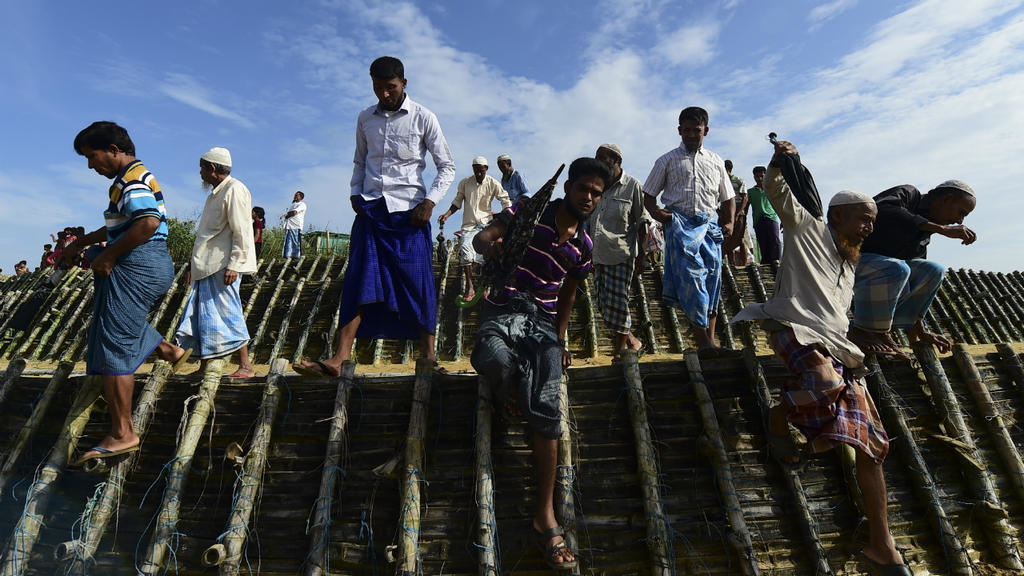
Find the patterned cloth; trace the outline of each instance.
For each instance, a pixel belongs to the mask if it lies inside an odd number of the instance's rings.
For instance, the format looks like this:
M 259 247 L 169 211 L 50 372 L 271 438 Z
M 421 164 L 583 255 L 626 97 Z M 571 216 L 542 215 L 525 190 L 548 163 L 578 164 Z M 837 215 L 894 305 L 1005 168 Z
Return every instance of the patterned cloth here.
M 193 280 L 181 323 L 176 332 L 175 339 L 182 348 L 192 348 L 194 356 L 200 359 L 206 359 L 223 357 L 247 345 L 250 339 L 246 324 L 240 296 L 241 274 L 230 286 L 224 283 L 225 268 L 200 280 Z
M 147 316 L 153 306 L 170 287 L 173 280 L 174 268 L 164 241 L 151 240 L 118 257 L 109 277 L 93 273 L 95 282 L 93 316 L 88 334 L 87 373 L 105 375 L 129 375 L 134 373 L 164 338 L 147 321 Z M 104 248 L 95 245 L 89 248 L 89 260 L 93 261 Z
M 362 338 L 385 338 L 414 339 L 419 337 L 421 330 L 433 334 L 436 326 L 436 297 L 432 260 L 433 248 L 430 223 L 419 228 L 410 223 L 412 210 L 390 213 L 383 199 L 367 201 L 357 196 L 354 200 L 359 209 L 352 227 L 350 241 L 350 259 L 344 282 L 340 307 L 339 326 L 344 326 L 354 319 L 358 311 L 362 309 L 362 319 L 355 336 Z
M 649 254 L 661 252 L 664 247 L 664 236 L 661 223 L 655 222 L 649 222 L 647 236 L 645 244 L 645 253 Z
M 791 327 L 769 333 L 769 343 L 796 378 L 788 380 L 783 386 L 782 403 L 788 407 L 786 418 L 806 436 L 814 453 L 826 452 L 838 443 L 846 443 L 864 452 L 880 463 L 885 459 L 889 448 L 889 440 L 873 402 L 861 379 L 843 379 L 844 367 L 838 360 L 822 353 L 824 348 L 819 345 L 800 345 Z
M 286 229 L 282 249 L 282 258 L 299 258 L 301 255 L 301 231 L 293 229 Z
M 673 212 L 672 220 L 665 228 L 665 269 L 662 298 L 668 305 L 682 310 L 690 321 L 703 329 L 709 325 L 709 316 L 716 313 L 721 291 L 721 247 L 723 236 L 719 225 L 710 221 L 710 215 L 703 212 L 689 218 Z
M 872 253 L 862 253 L 856 272 L 854 288 L 854 326 L 870 331 L 887 332 L 894 327 L 905 329 L 913 327 L 916 322 L 923 318 L 936 295 L 944 277 L 945 267 L 938 263 L 918 258 L 906 261 Z
M 631 328 L 631 319 L 629 307 L 629 299 L 630 285 L 635 265 L 635 261 L 629 261 L 618 265 L 604 265 L 596 264 L 594 277 L 597 288 L 600 310 L 605 324 L 607 328 L 618 334 L 629 333 Z
M 458 233 L 461 239 L 460 248 L 460 262 L 465 265 L 469 265 L 473 263 L 483 264 L 484 260 L 482 255 L 476 252 L 473 246 L 473 240 L 478 233 L 485 228 L 485 225 L 478 225 L 467 229 L 463 229 Z
M 558 398 L 562 372 L 562 347 L 558 344 L 553 317 L 545 312 L 535 300 L 524 294 L 519 293 L 512 296 L 505 306 L 496 306 L 487 302 L 470 363 L 491 385 L 494 392 L 495 406 L 503 406 L 511 399 L 526 418 L 531 428 L 546 438 L 555 439 L 559 438 L 561 421 Z M 509 398 L 511 382 L 514 388 L 514 398 Z
M 161 189 L 155 178 L 140 161 L 136 160 L 127 166 L 114 178 L 109 190 L 109 204 L 104 213 L 108 244 L 115 242 L 122 237 L 136 220 L 143 217 L 157 217 L 161 223 L 148 241 L 165 241 L 168 233 L 165 208 Z

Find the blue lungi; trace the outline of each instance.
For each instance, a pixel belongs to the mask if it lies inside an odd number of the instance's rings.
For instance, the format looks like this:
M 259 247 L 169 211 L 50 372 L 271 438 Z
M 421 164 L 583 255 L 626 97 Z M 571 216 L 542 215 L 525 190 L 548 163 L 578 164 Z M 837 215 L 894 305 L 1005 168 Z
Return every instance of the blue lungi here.
M 286 229 L 282 248 L 282 258 L 299 258 L 301 255 L 301 231 L 297 229 Z
M 709 316 L 716 314 L 721 291 L 721 248 L 723 237 L 720 226 L 710 220 L 710 214 L 701 212 L 689 217 L 673 212 L 672 221 L 665 225 L 665 237 L 663 299 L 668 305 L 682 310 L 688 319 L 699 327 L 706 328 L 709 323 Z
M 195 357 L 202 359 L 219 358 L 227 355 L 247 345 L 250 339 L 246 324 L 240 296 L 241 275 L 230 285 L 224 285 L 225 268 L 200 280 L 193 281 L 181 323 L 177 330 L 175 337 L 180 347 L 193 349 Z
M 169 289 L 173 280 L 174 268 L 164 241 L 154 240 L 136 247 L 117 259 L 109 277 L 94 273 L 94 298 L 93 317 L 88 334 L 87 373 L 101 375 L 132 375 L 164 339 L 146 320 L 152 307 Z M 90 262 L 103 250 L 95 245 L 89 251 Z
M 349 261 L 344 280 L 339 317 L 339 328 L 353 320 L 361 306 L 363 314 L 356 336 L 362 338 L 381 338 L 414 339 L 419 337 L 421 330 L 433 335 L 436 324 L 436 297 L 433 268 L 433 249 L 430 224 L 421 227 L 411 226 L 410 219 L 412 210 L 390 213 L 383 199 L 368 201 L 356 196 L 356 203 L 362 213 L 356 215 L 351 232 Z
M 944 277 L 945 267 L 938 263 L 923 259 L 902 260 L 872 253 L 863 253 L 856 270 L 854 290 L 854 315 L 853 325 L 870 331 L 887 332 L 892 328 L 912 328 L 917 321 L 923 318 L 936 295 Z

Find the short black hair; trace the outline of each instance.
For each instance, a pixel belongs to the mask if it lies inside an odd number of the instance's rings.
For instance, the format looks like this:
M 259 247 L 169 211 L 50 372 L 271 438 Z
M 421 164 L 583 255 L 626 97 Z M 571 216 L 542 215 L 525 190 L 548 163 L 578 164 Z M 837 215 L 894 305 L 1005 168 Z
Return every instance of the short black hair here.
M 573 161 L 570 166 L 567 181 L 570 185 L 578 179 L 582 177 L 591 176 L 597 176 L 602 179 L 605 188 L 612 184 L 613 176 L 611 170 L 607 165 L 593 157 L 582 157 Z
M 766 167 L 764 166 L 755 166 L 753 169 L 752 173 L 755 175 L 759 173 L 766 173 Z
M 262 221 L 265 220 L 265 209 L 259 206 L 255 206 L 251 209 L 256 215 L 258 219 Z
M 389 56 L 382 56 L 373 61 L 370 66 L 369 73 L 372 78 L 383 80 L 389 80 L 393 78 L 397 78 L 404 79 L 404 65 L 400 59 Z
M 730 160 L 732 159 L 727 159 L 723 162 L 726 168 L 729 172 L 731 172 L 734 166 L 732 161 Z
M 708 113 L 705 109 L 698 107 L 687 107 L 680 112 L 679 119 L 679 125 L 681 126 L 684 122 L 688 120 L 696 122 L 697 124 L 707 126 L 709 121 L 709 117 Z
M 305 196 L 304 192 L 300 191 L 296 191 L 296 194 L 299 194 L 303 200 Z
M 74 140 L 74 150 L 80 155 L 84 155 L 82 149 L 86 147 L 96 150 L 106 150 L 111 144 L 116 145 L 119 150 L 131 156 L 135 156 L 135 146 L 125 129 L 113 122 L 105 121 L 96 121 L 78 133 Z

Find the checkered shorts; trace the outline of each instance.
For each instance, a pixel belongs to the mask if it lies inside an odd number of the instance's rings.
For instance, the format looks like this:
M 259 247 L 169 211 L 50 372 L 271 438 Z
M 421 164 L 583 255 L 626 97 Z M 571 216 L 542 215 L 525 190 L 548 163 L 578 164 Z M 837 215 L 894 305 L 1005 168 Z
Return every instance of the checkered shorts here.
M 630 282 L 632 278 L 635 262 L 631 259 L 624 263 L 616 265 L 595 265 L 595 281 L 597 288 L 600 310 L 606 327 L 616 333 L 629 333 L 631 326 L 631 319 L 629 305 Z

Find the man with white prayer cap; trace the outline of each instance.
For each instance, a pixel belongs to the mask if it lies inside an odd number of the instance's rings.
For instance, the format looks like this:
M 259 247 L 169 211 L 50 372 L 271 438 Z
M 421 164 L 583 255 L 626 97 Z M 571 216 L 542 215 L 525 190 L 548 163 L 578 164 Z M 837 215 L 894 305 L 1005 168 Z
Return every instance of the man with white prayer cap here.
M 197 226 L 187 281 L 191 287 L 182 320 L 176 332 L 176 339 L 184 348 L 191 348 L 202 361 L 198 373 L 203 371 L 208 360 L 239 352 L 239 369 L 228 378 L 251 378 L 256 374 L 248 356 L 249 337 L 240 296 L 242 274 L 256 272 L 257 268 L 251 216 L 252 206 L 250 191 L 241 181 L 231 175 L 232 159 L 227 148 L 215 147 L 201 156 L 199 163 L 204 189 L 210 191 Z
M 771 409 L 768 425 L 769 448 L 777 461 L 786 468 L 800 463 L 801 453 L 789 432 L 788 421 L 803 433 L 812 452 L 824 452 L 843 442 L 855 448 L 857 480 L 862 491 L 870 530 L 869 544 L 861 552 L 861 559 L 875 569 L 888 574 L 911 575 L 894 544 L 888 525 L 886 488 L 882 467 L 890 442 L 862 378 L 866 372 L 863 352 L 845 336 L 849 322 L 846 315 L 854 296 L 854 280 L 862 242 L 871 234 L 878 210 L 873 199 L 865 194 L 844 189 L 831 199 L 825 220 L 812 216 L 795 198 L 779 169 L 783 155 L 797 155 L 797 148 L 787 141 L 775 143 L 775 152 L 764 179 L 765 193 L 783 225 L 785 246 L 773 296 L 766 302 L 748 305 L 732 322 L 760 320 L 774 351 L 795 377 L 784 384 L 780 403 Z
M 966 246 L 976 241 L 976 233 L 962 223 L 976 206 L 976 197 L 972 188 L 961 180 L 946 180 L 924 195 L 910 184 L 892 187 L 874 197 L 879 212 L 874 231 L 864 242 L 862 258 L 857 268 L 854 292 L 854 320 L 847 336 L 865 351 L 903 356 L 889 332 L 894 328 L 905 329 L 911 342 L 920 340 L 935 345 L 941 354 L 951 350 L 951 342 L 942 334 L 929 332 L 923 319 L 935 297 L 944 277 L 945 266 L 927 259 L 927 248 L 933 233 L 959 240 Z
M 465 201 L 466 207 L 460 232 L 461 238 L 460 259 L 464 266 L 466 278 L 466 289 L 464 300 L 473 300 L 475 293 L 472 277 L 472 268 L 474 263 L 482 264 L 483 259 L 473 248 L 473 237 L 490 223 L 493 216 L 492 205 L 494 200 L 498 200 L 503 210 L 511 205 L 511 201 L 507 193 L 496 179 L 487 175 L 488 163 L 486 157 L 478 156 L 472 160 L 473 175 L 467 177 L 459 182 L 457 194 L 450 207 L 445 213 L 439 216 L 438 221 L 442 226 L 449 217 L 461 208 Z

